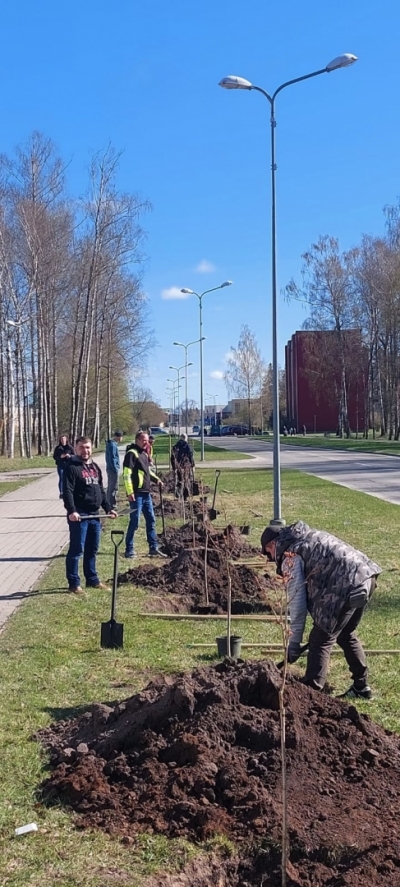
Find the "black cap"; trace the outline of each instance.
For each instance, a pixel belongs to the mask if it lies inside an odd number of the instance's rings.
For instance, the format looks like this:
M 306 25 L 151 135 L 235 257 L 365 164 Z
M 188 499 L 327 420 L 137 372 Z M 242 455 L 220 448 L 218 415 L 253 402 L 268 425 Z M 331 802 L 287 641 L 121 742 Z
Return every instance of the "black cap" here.
M 280 530 L 274 528 L 269 526 L 263 532 L 261 538 L 261 542 L 262 552 L 265 553 L 265 549 L 267 544 L 272 541 L 276 540 L 276 539 L 280 532 Z
M 115 430 L 117 431 L 114 431 L 114 437 L 121 437 L 123 436 L 123 432 L 119 430 Z

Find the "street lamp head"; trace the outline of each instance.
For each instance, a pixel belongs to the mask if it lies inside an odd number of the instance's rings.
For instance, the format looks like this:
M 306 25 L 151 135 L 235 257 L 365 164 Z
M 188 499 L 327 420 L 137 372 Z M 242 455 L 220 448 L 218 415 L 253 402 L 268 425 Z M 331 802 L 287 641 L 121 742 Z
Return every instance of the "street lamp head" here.
M 182 288 L 181 291 L 184 294 L 194 294 L 194 291 L 192 289 L 186 288 Z
M 218 85 L 223 88 L 228 89 L 242 89 L 251 90 L 253 87 L 252 83 L 246 79 L 234 75 L 230 75 L 225 77 L 220 81 Z
M 221 284 L 221 288 L 223 288 L 229 286 L 233 284 L 233 281 L 227 280 Z
M 193 365 L 193 363 L 192 362 L 188 362 L 186 366 L 188 367 Z
M 186 347 L 182 344 L 184 343 L 176 342 L 177 341 L 173 342 L 173 345 L 175 346 L 179 346 Z
M 326 66 L 326 70 L 328 73 L 338 69 L 347 67 L 355 63 L 359 59 L 354 54 L 346 53 L 339 56 L 334 59 Z

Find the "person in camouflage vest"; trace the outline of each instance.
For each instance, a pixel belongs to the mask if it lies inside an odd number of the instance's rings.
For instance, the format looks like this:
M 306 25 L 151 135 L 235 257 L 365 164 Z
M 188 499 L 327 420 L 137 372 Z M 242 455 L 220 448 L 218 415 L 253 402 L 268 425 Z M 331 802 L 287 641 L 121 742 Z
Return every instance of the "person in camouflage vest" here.
M 360 551 L 329 533 L 310 528 L 305 522 L 299 521 L 289 526 L 279 529 L 269 527 L 264 530 L 261 539 L 262 552 L 271 560 L 276 562 L 278 575 L 282 576 L 285 582 L 290 609 L 291 633 L 288 651 L 288 662 L 294 662 L 298 658 L 308 610 L 313 620 L 313 626 L 310 633 L 307 667 L 303 682 L 317 690 L 323 690 L 329 665 L 330 655 L 335 642 L 342 648 L 353 678 L 353 684 L 343 696 L 349 698 L 360 698 L 369 699 L 373 696 L 368 683 L 368 672 L 364 650 L 355 632 L 370 598 L 376 586 L 377 577 L 383 570 Z

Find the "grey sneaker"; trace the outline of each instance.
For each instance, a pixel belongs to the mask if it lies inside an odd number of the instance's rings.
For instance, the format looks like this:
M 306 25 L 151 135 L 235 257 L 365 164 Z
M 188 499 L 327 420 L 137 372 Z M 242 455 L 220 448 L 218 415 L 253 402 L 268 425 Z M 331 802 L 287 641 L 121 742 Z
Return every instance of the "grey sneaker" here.
M 131 559 L 136 559 L 137 555 L 133 553 L 126 553 L 123 555 L 124 559 L 133 560 Z
M 163 558 L 167 558 L 167 555 L 164 553 L 159 549 L 153 549 L 155 550 L 150 550 L 149 555 L 149 557 L 154 558 L 158 558 L 156 557 Z

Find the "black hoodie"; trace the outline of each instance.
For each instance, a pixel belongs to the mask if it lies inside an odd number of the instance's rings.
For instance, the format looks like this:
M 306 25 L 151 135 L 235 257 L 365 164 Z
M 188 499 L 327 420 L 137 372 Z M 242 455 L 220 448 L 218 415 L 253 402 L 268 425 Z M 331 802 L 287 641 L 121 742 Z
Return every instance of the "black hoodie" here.
M 64 505 L 68 514 L 76 513 L 96 515 L 101 507 L 108 514 L 111 510 L 103 487 L 102 472 L 98 465 L 91 460 L 87 462 L 82 461 L 77 455 L 66 462 L 63 478 L 63 495 Z

